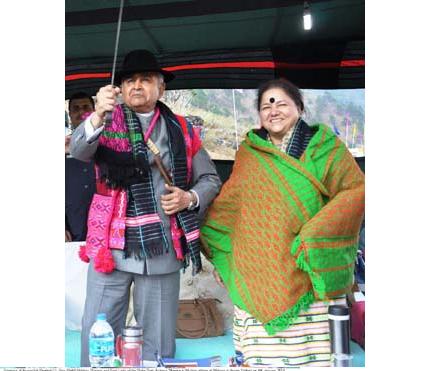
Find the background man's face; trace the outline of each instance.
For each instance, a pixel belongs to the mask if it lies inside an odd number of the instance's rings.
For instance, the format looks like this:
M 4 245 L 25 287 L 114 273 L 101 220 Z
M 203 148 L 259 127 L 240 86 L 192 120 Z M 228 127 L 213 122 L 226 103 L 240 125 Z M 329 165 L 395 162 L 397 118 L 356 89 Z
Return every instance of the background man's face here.
M 154 108 L 158 99 L 162 97 L 165 89 L 165 85 L 161 80 L 158 73 L 147 72 L 145 73 L 137 73 L 122 80 L 121 88 L 122 96 L 124 103 L 134 111 L 136 112 L 143 113 L 151 112 Z
M 72 128 L 76 128 L 82 121 L 82 115 L 85 113 L 94 111 L 92 104 L 89 98 L 82 98 L 80 99 L 74 99 L 71 103 L 69 109 L 69 115 L 71 120 L 71 124 Z

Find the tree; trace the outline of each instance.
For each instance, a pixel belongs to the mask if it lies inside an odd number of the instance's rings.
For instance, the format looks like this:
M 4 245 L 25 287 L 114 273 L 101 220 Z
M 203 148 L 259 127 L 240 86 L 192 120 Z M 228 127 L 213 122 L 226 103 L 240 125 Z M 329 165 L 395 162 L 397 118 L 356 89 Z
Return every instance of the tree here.
M 184 114 L 189 106 L 192 100 L 196 94 L 194 90 L 169 90 L 164 93 L 163 101 L 164 101 L 166 105 L 170 107 L 173 111 Z

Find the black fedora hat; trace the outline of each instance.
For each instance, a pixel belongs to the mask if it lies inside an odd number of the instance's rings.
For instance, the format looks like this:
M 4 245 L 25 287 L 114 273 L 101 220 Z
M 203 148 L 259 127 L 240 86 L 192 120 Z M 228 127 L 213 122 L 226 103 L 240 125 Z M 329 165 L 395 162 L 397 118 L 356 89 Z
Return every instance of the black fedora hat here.
M 135 50 L 128 53 L 124 58 L 122 65 L 122 69 L 116 73 L 114 81 L 115 85 L 120 85 L 123 78 L 132 75 L 136 73 L 147 72 L 157 72 L 161 73 L 164 77 L 164 81 L 168 82 L 174 79 L 176 77 L 172 73 L 162 69 L 154 55 L 150 51 L 143 49 Z

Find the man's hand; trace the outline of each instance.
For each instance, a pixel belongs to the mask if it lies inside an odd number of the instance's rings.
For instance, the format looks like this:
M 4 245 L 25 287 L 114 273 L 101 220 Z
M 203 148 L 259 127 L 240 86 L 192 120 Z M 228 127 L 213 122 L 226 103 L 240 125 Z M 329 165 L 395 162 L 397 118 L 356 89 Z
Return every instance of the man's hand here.
M 67 135 L 66 137 L 65 135 L 65 154 L 69 154 L 70 151 L 69 150 L 70 145 L 71 135 Z
M 191 195 L 187 192 L 179 188 L 174 186 L 170 186 L 166 184 L 165 186 L 167 190 L 172 193 L 161 196 L 161 205 L 166 215 L 172 215 L 182 210 L 187 209 L 190 204 L 191 200 Z
M 65 242 L 72 242 L 72 236 L 70 232 L 71 231 L 65 230 Z
M 215 279 L 215 280 L 222 288 L 226 288 L 220 276 L 216 270 L 215 268 L 213 271 L 213 275 Z
M 115 110 L 114 109 L 116 101 L 116 97 L 120 92 L 120 88 L 112 85 L 108 85 L 101 88 L 98 92 L 96 96 L 96 104 L 95 111 L 91 118 L 91 123 L 95 129 L 99 128 L 103 123 L 106 112 Z

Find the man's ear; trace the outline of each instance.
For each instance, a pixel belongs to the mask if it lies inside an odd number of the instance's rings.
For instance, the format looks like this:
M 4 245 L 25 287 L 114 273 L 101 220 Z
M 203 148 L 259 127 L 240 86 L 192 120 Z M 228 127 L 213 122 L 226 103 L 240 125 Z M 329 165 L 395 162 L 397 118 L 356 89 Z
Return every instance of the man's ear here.
M 159 94 L 158 99 L 160 99 L 163 95 L 165 91 L 166 86 L 165 82 L 161 82 L 163 83 L 160 83 L 159 90 Z

